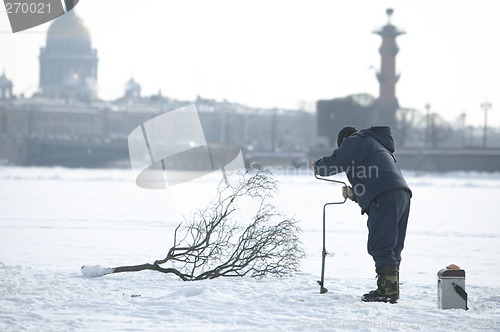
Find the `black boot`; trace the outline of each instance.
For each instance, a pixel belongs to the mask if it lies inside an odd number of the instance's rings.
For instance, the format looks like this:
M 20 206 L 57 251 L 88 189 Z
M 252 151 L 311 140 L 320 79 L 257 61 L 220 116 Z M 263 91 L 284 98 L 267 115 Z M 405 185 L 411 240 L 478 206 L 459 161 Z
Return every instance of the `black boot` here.
M 399 296 L 399 271 L 397 266 L 387 266 L 377 270 L 377 289 L 365 294 L 361 298 L 363 302 L 382 302 L 397 303 Z

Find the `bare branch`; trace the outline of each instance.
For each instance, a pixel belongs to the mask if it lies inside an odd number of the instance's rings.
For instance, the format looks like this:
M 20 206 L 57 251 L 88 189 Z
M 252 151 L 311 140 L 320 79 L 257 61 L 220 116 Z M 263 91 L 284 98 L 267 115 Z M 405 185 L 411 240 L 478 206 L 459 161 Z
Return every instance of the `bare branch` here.
M 285 276 L 299 270 L 300 260 L 305 257 L 299 237 L 301 231 L 296 220 L 284 217 L 268 202 L 277 190 L 277 184 L 270 173 L 262 169 L 256 172 L 241 174 L 232 174 L 230 180 L 237 176 L 238 181 L 220 181 L 216 197 L 205 209 L 200 209 L 194 213 L 192 219 L 177 226 L 174 232 L 174 243 L 164 259 L 157 260 L 152 264 L 146 264 L 131 266 L 123 266 L 112 269 L 110 273 L 131 272 L 150 270 L 173 274 L 185 281 L 241 276 L 261 277 L 267 275 Z M 252 198 L 258 202 L 256 211 L 251 220 L 246 222 L 233 220 L 234 212 L 239 209 L 238 204 L 242 198 Z M 165 263 L 168 267 L 161 267 Z

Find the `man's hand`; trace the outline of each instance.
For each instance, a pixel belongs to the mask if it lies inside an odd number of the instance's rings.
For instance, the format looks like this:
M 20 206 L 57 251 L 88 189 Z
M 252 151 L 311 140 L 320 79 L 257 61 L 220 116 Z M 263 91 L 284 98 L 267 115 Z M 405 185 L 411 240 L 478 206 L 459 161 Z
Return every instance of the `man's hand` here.
M 352 187 L 348 186 L 344 186 L 342 189 L 342 194 L 345 199 L 349 198 L 349 199 L 353 200 L 353 192 Z

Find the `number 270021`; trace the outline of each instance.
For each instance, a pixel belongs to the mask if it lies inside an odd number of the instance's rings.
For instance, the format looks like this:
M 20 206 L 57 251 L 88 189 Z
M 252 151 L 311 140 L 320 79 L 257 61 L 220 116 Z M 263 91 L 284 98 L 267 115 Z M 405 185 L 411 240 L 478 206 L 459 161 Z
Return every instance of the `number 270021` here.
M 5 5 L 7 14 L 15 14 L 19 13 L 28 14 L 28 13 L 33 14 L 47 14 L 51 13 L 51 3 L 45 3 L 41 2 L 37 3 L 15 2 L 6 2 Z

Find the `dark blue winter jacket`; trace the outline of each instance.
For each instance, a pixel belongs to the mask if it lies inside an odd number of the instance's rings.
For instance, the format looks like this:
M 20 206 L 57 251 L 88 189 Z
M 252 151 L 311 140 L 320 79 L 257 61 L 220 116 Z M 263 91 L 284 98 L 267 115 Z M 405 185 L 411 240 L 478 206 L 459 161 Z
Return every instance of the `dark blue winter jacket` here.
M 338 149 L 334 150 L 331 156 L 325 157 L 315 162 L 315 173 L 321 176 L 327 176 L 345 172 L 355 194 L 354 200 L 358 202 L 362 213 L 365 213 L 373 199 L 377 196 L 388 191 L 399 188 L 407 190 L 411 196 L 411 192 L 397 164 L 393 154 L 395 148 L 394 141 L 390 128 L 386 126 L 381 126 L 361 130 L 346 138 Z

